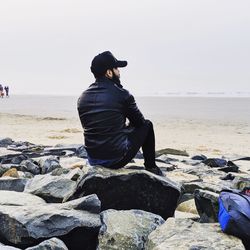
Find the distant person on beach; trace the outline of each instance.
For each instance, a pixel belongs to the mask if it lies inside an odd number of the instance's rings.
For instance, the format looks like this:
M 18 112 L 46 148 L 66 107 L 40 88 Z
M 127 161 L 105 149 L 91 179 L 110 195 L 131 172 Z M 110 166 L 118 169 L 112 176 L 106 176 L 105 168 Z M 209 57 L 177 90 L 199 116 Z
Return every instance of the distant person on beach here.
M 127 66 L 127 61 L 119 61 L 108 50 L 94 57 L 91 66 L 91 70 L 95 78 L 95 82 L 89 86 L 89 88 L 83 92 L 78 101 L 77 107 L 82 126 L 84 130 L 85 147 L 87 152 L 89 165 L 100 165 L 108 168 L 115 169 L 123 167 L 133 159 L 141 147 L 143 152 L 145 169 L 151 172 L 163 176 L 162 172 L 155 162 L 155 138 L 153 125 L 151 121 L 145 120 L 143 115 L 138 108 L 134 98 L 128 90 L 124 89 L 120 82 L 120 73 L 118 68 Z M 129 125 L 126 125 L 126 118 L 129 122 Z
M 6 86 L 4 88 L 6 95 L 6 97 L 9 97 L 9 88 L 10 87 Z
M 4 94 L 3 87 L 0 83 L 0 97 L 3 98 Z

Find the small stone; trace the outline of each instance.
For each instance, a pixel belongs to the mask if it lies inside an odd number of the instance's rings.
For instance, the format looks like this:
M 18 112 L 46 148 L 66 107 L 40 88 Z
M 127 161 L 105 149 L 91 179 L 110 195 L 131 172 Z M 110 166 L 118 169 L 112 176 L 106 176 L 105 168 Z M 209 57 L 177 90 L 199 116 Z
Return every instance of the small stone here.
M 55 169 L 57 168 L 61 168 L 59 161 L 59 157 L 53 156 L 49 156 L 51 157 L 48 157 L 40 159 L 39 163 L 41 167 L 42 171 L 41 169 L 41 174 L 45 174 L 51 172 Z
M 250 187 L 250 177 L 248 178 L 249 177 L 244 177 L 238 176 L 236 177 L 235 177 L 232 183 L 232 188 L 242 190 L 246 187 Z
M 194 214 L 198 215 L 198 212 L 196 208 L 195 201 L 196 200 L 193 199 L 186 201 L 179 204 L 176 210 L 183 212 L 191 213 Z
M 28 160 L 24 160 L 20 163 L 21 169 L 22 171 L 26 171 L 32 173 L 34 175 L 40 174 L 41 173 L 41 169 L 38 165 L 38 162 L 36 165 L 35 162 L 33 160 L 29 159 Z
M 84 165 L 85 167 L 86 163 L 82 161 L 80 161 L 75 163 L 74 163 L 69 166 L 70 170 L 71 169 L 79 168 L 82 169 Z
M 7 147 L 7 146 L 12 144 L 14 141 L 10 138 L 6 137 L 8 138 L 0 138 L 0 147 Z
M 7 164 L 0 164 L 0 177 L 7 171 L 12 167 Z
M 70 169 L 64 168 L 57 168 L 55 169 L 51 172 L 52 177 L 53 176 L 60 176 L 66 174 L 70 172 Z
M 163 154 L 168 155 L 166 154 L 176 155 L 185 156 L 189 156 L 189 155 L 186 151 L 169 148 L 164 148 L 166 149 L 163 149 L 156 151 L 156 155 L 157 157 Z
M 12 168 L 10 169 L 3 174 L 2 177 L 11 177 L 18 178 L 19 176 L 16 168 Z
M 15 156 L 11 159 L 11 163 L 16 164 L 20 164 L 23 160 L 27 160 L 29 158 L 25 155 L 17 155 L 19 156 Z

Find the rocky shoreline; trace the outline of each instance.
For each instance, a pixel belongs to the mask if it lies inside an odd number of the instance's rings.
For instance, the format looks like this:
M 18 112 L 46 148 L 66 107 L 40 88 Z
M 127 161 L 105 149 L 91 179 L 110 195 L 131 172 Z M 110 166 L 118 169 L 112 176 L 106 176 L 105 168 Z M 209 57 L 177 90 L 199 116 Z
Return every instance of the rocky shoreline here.
M 224 234 L 221 230 L 217 220 L 218 208 L 218 195 L 222 189 L 241 189 L 246 186 L 250 186 L 250 174 L 249 157 L 241 157 L 236 159 L 220 158 L 208 158 L 203 155 L 190 156 L 187 152 L 167 148 L 156 152 L 157 163 L 167 177 L 159 177 L 145 170 L 143 166 L 142 154 L 138 153 L 134 160 L 123 169 L 112 170 L 98 166 L 92 167 L 87 164 L 86 153 L 83 145 L 57 145 L 53 147 L 38 145 L 27 142 L 16 142 L 9 138 L 0 138 L 0 249 L 54 250 L 113 249 L 143 249 L 150 250 L 173 249 L 247 249 L 249 244 L 235 237 Z

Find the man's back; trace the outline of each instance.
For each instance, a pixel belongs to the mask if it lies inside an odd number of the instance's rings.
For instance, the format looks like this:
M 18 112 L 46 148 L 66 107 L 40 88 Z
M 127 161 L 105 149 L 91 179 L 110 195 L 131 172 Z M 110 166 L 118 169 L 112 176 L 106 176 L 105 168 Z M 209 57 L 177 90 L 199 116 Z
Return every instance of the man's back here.
M 130 95 L 129 92 L 124 89 L 107 78 L 101 78 L 91 85 L 87 90 L 83 92 L 78 101 L 78 111 L 81 122 L 84 129 L 85 147 L 90 157 L 97 159 L 115 159 L 123 156 L 123 155 L 127 149 L 127 134 L 129 130 L 125 125 L 126 119 L 126 102 Z

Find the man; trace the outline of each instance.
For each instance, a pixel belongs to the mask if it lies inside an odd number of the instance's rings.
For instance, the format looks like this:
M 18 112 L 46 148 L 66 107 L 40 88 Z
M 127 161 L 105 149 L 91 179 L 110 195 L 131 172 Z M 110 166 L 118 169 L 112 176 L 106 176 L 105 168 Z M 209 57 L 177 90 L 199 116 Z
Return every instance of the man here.
M 9 97 L 9 87 L 7 86 L 4 87 L 6 93 L 6 97 Z
M 0 97 L 3 98 L 4 94 L 2 85 L 0 83 Z
M 84 130 L 85 145 L 90 165 L 101 165 L 110 168 L 115 169 L 123 167 L 132 160 L 142 146 L 144 160 L 144 164 L 147 171 L 163 176 L 160 168 L 156 166 L 155 159 L 155 139 L 153 125 L 149 120 L 145 120 L 137 106 L 133 96 L 128 91 L 124 89 L 120 82 L 120 73 L 118 68 L 127 66 L 127 62 L 117 60 L 108 50 L 94 57 L 91 66 L 91 70 L 97 80 L 87 88 L 87 90 L 83 92 L 78 101 L 78 111 L 82 126 Z M 126 118 L 129 122 L 129 125 L 126 125 Z

